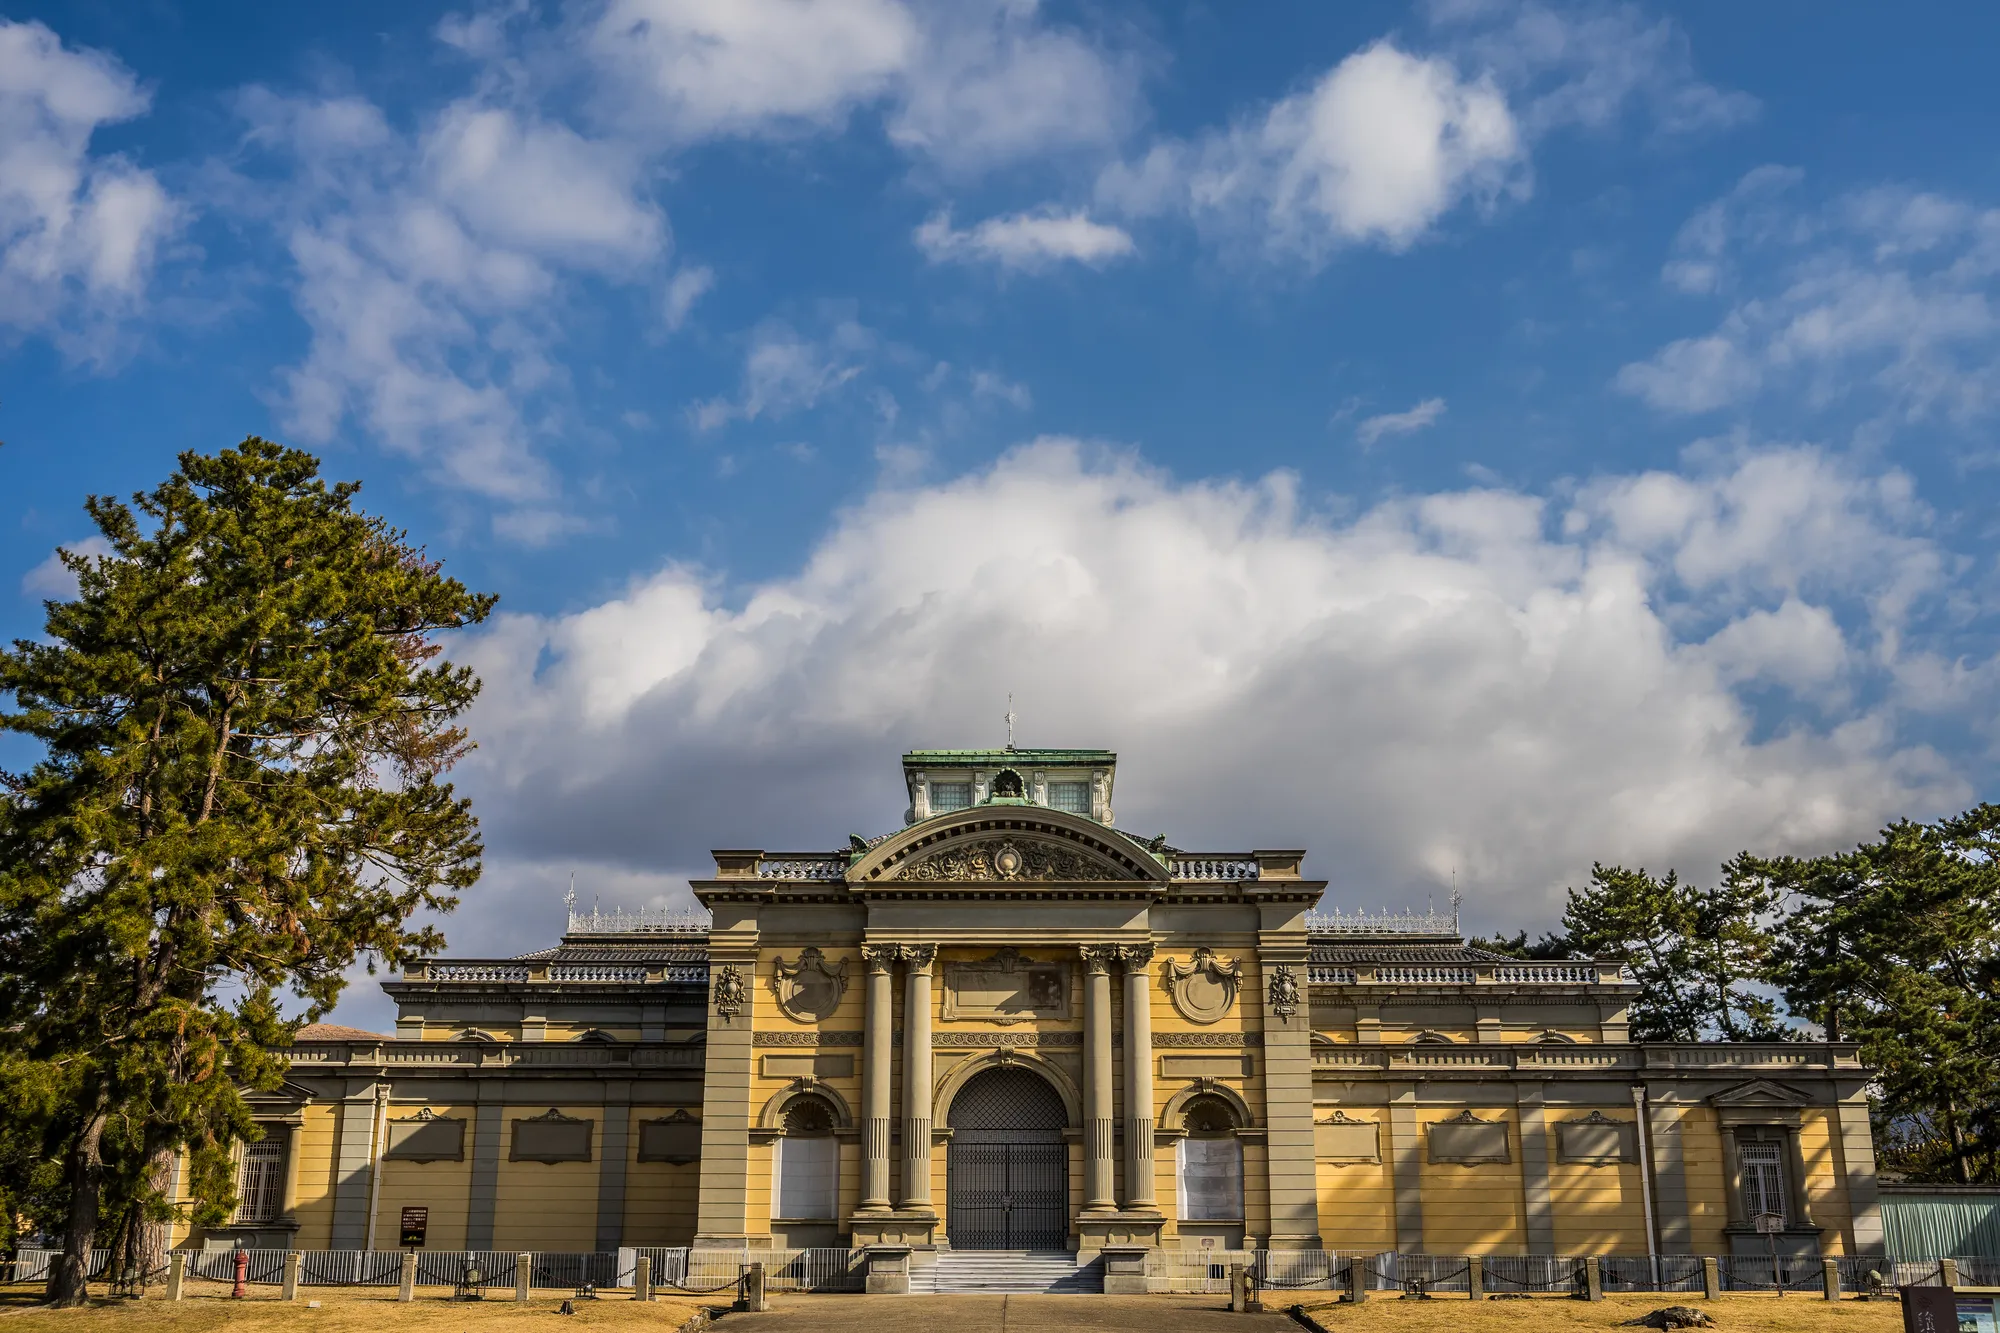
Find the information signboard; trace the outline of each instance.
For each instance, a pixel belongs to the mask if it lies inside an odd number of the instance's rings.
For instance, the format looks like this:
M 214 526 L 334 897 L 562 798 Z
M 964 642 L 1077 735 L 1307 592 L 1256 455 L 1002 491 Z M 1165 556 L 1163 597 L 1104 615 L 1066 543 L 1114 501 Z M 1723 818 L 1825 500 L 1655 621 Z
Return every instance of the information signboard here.
M 400 1246 L 407 1249 L 424 1248 L 427 1229 L 428 1208 L 424 1206 L 412 1206 L 401 1209 Z

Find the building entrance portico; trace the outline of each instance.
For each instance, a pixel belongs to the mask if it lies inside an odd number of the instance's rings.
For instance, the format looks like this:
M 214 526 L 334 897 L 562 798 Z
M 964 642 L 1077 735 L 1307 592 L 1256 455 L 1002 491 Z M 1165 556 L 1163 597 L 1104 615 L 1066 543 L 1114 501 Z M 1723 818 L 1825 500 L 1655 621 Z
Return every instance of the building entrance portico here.
M 951 1136 L 947 1153 L 947 1242 L 954 1249 L 1055 1250 L 1069 1247 L 1068 1187 L 1069 1151 L 1063 1139 L 1068 1117 L 1062 1099 L 1047 1081 L 1023 1066 L 989 1068 L 973 1076 L 954 1097 L 948 1115 Z

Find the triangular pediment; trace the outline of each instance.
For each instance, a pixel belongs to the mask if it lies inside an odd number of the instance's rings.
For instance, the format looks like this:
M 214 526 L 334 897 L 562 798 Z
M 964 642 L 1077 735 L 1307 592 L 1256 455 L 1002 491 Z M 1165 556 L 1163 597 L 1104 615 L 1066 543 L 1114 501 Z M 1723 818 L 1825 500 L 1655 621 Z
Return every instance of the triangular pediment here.
M 1811 1100 L 1809 1096 L 1785 1085 L 1762 1079 L 1754 1079 L 1713 1094 L 1707 1099 L 1712 1105 L 1721 1106 L 1750 1107 L 1762 1106 L 1792 1108 L 1807 1105 Z
M 847 872 L 850 883 L 1035 885 L 1073 883 L 1165 883 L 1168 869 L 1144 850 L 1085 817 L 1044 809 L 977 807 L 918 823 L 873 848 Z

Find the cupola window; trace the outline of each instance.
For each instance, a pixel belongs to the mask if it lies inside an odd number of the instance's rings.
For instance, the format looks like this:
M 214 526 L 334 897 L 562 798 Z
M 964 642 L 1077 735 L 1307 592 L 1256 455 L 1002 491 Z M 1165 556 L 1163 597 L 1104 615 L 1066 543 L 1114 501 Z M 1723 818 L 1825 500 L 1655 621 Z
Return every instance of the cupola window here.
M 971 804 L 971 784 L 967 782 L 938 782 L 930 785 L 930 808 L 933 813 L 943 813 L 968 808 Z
M 1085 781 L 1056 781 L 1048 784 L 1048 804 L 1052 809 L 1087 816 L 1091 814 L 1091 796 L 1089 783 Z

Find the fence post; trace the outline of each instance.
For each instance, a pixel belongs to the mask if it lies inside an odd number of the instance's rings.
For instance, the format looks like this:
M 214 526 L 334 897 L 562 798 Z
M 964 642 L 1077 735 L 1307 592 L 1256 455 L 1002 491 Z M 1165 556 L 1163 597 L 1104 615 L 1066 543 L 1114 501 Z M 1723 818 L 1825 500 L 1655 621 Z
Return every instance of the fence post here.
M 767 1293 L 765 1266 L 761 1261 L 751 1263 L 745 1276 L 745 1289 L 744 1304 L 748 1312 L 766 1312 L 770 1308 Z
M 1362 1303 L 1368 1300 L 1368 1263 L 1363 1256 L 1356 1255 L 1351 1258 L 1347 1272 L 1348 1281 L 1347 1302 L 1352 1303 Z
M 634 1270 L 633 1299 L 640 1301 L 649 1301 L 653 1300 L 652 1289 L 651 1258 L 646 1255 L 640 1255 L 635 1258 Z
M 1945 1258 L 1940 1261 L 1942 1281 L 1943 1285 L 1948 1288 L 1955 1288 L 1960 1285 L 1958 1264 L 1956 1258 Z
M 1825 1300 L 1837 1302 L 1840 1298 L 1840 1281 L 1838 1263 L 1835 1259 L 1827 1258 L 1823 1260 L 1823 1284 Z
M 1604 1300 L 1602 1258 L 1598 1256 L 1588 1256 L 1585 1261 L 1586 1297 L 1588 1301 L 1596 1302 Z
M 414 1250 L 406 1252 L 402 1258 L 400 1274 L 399 1301 L 406 1303 L 413 1303 L 417 1272 L 417 1256 Z
M 1240 1263 L 1232 1263 L 1228 1269 L 1229 1292 L 1229 1310 L 1233 1313 L 1241 1313 L 1245 1311 L 1245 1302 L 1244 1265 Z
M 1718 1259 L 1714 1256 L 1703 1256 L 1702 1261 L 1702 1268 L 1704 1299 L 1712 1301 L 1720 1299 L 1720 1280 Z
M 1483 1284 L 1483 1257 L 1471 1255 L 1468 1259 L 1468 1292 L 1470 1300 L 1477 1301 L 1484 1299 Z
M 532 1271 L 533 1257 L 532 1253 L 520 1253 L 516 1255 L 515 1290 L 516 1303 L 525 1304 L 529 1302 Z
M 302 1253 L 290 1250 L 285 1256 L 282 1283 L 282 1299 L 289 1302 L 297 1300 L 302 1260 Z
M 167 1285 L 166 1299 L 170 1301 L 179 1301 L 183 1299 L 187 1258 L 185 1252 L 175 1252 L 170 1255 Z

